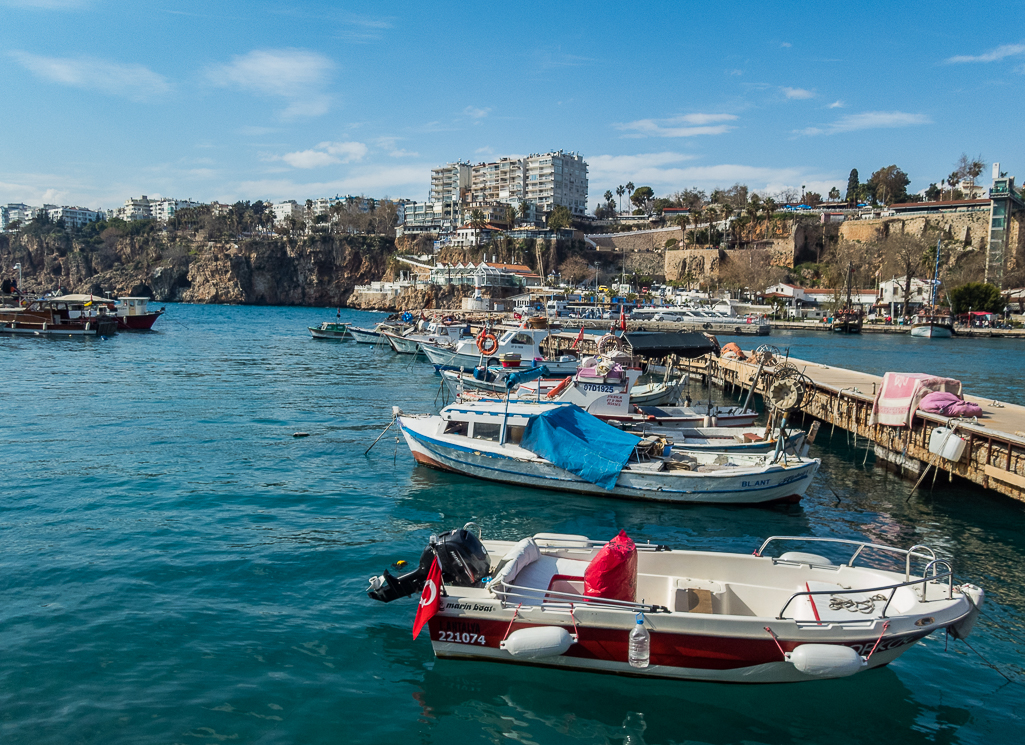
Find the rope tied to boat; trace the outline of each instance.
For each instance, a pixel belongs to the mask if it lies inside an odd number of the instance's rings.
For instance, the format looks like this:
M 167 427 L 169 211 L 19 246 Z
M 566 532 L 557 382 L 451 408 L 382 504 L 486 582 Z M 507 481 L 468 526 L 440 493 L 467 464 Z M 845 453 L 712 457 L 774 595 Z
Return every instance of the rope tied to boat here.
M 855 600 L 846 597 L 830 596 L 829 606 L 830 610 L 843 610 L 870 615 L 874 612 L 876 602 L 888 600 L 883 594 L 877 594 L 863 600 Z
M 764 628 L 772 637 L 782 655 L 786 660 L 786 653 L 783 649 L 780 643 L 777 635 L 773 632 L 769 626 L 765 626 Z

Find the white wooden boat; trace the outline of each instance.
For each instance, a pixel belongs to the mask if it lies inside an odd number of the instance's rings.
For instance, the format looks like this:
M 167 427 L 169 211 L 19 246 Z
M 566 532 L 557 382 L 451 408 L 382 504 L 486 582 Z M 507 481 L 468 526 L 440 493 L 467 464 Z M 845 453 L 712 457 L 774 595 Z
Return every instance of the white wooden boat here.
M 688 374 L 681 377 L 632 386 L 630 393 L 630 403 L 644 405 L 672 405 L 678 403 L 683 389 L 689 379 Z
M 401 431 L 417 463 L 478 478 L 529 487 L 632 499 L 683 503 L 755 504 L 781 501 L 796 502 L 802 497 L 821 463 L 818 459 L 782 458 L 774 463 L 770 455 L 728 455 L 668 450 L 658 437 L 642 438 L 607 425 L 575 405 L 564 403 L 539 403 L 509 400 L 451 404 L 436 415 L 397 415 Z
M 357 343 L 368 344 L 388 344 L 387 338 L 384 336 L 384 332 L 389 331 L 397 332 L 407 327 L 405 323 L 399 323 L 383 322 L 376 325 L 373 329 L 368 329 L 351 325 L 347 328 L 349 333 Z
M 405 333 L 398 333 L 390 331 L 382 332 L 387 339 L 393 350 L 398 353 L 415 355 L 423 351 L 421 345 L 426 344 L 435 345 L 440 347 L 451 348 L 461 340 L 470 337 L 463 331 L 467 328 L 464 324 L 454 325 L 447 325 L 443 323 L 431 322 L 418 324 L 419 330 L 410 330 Z
M 540 533 L 519 541 L 477 539 L 470 525 L 432 538 L 415 570 L 399 577 L 387 571 L 370 579 L 369 597 L 385 602 L 422 592 L 436 556 L 441 570 L 444 593 L 428 625 L 433 650 L 438 658 L 481 660 L 648 677 L 740 683 L 802 682 L 844 677 L 891 663 L 929 634 L 946 629 L 958 640 L 969 635 L 984 602 L 984 590 L 972 584 L 954 585 L 952 563 L 923 545 L 905 549 L 859 541 L 825 538 L 771 537 L 752 553 L 680 550 L 649 544 L 636 544 L 635 590 L 623 600 L 584 594 L 584 577 L 602 544 L 579 535 Z M 631 631 L 640 624 L 648 631 L 647 653 L 629 657 Z M 788 547 L 812 547 L 821 553 L 783 550 Z M 430 595 L 442 591 L 431 580 Z
M 492 356 L 494 358 L 504 355 L 520 354 L 521 366 L 526 367 L 545 365 L 553 375 L 574 374 L 580 361 L 572 355 L 564 355 L 556 359 L 545 359 L 540 343 L 550 334 L 548 329 L 521 328 L 506 331 L 496 338 L 497 348 Z M 467 338 L 457 343 L 454 348 L 439 344 L 425 343 L 420 344 L 421 349 L 433 364 L 453 368 L 463 368 L 470 370 L 484 363 L 488 359 L 481 352 L 476 338 Z
M 948 314 L 934 313 L 921 313 L 913 318 L 911 336 L 923 338 L 951 338 L 954 334 L 953 318 Z

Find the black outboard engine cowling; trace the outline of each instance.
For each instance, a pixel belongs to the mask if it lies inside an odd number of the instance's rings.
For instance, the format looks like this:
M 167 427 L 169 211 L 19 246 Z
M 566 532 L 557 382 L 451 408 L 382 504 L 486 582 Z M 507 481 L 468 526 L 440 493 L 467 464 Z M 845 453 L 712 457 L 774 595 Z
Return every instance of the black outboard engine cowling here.
M 462 528 L 445 532 L 438 536 L 432 536 L 431 541 L 422 553 L 417 568 L 411 572 L 397 577 L 385 570 L 381 576 L 370 578 L 370 587 L 367 591 L 369 597 L 386 603 L 401 597 L 406 597 L 422 591 L 435 556 L 437 556 L 444 584 L 460 587 L 481 587 L 483 578 L 490 573 L 490 558 L 479 538 L 467 529 L 475 524 L 469 523 Z

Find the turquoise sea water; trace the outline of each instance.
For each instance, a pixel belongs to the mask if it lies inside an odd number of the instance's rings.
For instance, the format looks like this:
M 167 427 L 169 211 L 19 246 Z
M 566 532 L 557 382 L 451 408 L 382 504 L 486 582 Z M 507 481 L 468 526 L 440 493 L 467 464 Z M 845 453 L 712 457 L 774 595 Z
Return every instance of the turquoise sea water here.
M 83 342 L 0 337 L 2 480 L 0 492 L 0 743 L 494 743 L 516 741 L 531 743 L 1019 743 L 1025 735 L 1025 505 L 942 479 L 908 501 L 909 483 L 873 467 L 842 433 L 820 435 L 815 452 L 825 464 L 800 508 L 683 508 L 506 488 L 413 466 L 407 449 L 389 433 L 366 458 L 362 453 L 389 421 L 393 403 L 410 412 L 434 410 L 440 382 L 428 364 L 362 345 L 311 341 L 305 326 L 334 318 L 335 310 L 170 305 L 156 332 Z M 382 605 L 365 598 L 367 579 L 400 558 L 416 559 L 429 535 L 470 521 L 481 523 L 486 536 L 513 538 L 544 530 L 609 537 L 623 527 L 635 538 L 687 548 L 751 551 L 771 533 L 867 538 L 901 546 L 926 543 L 954 556 L 956 572 L 986 587 L 988 614 L 969 641 L 1016 682 L 1009 684 L 963 645 L 931 637 L 884 669 L 841 680 L 786 686 L 741 686 L 640 680 L 482 663 L 435 661 L 426 638 L 410 638 L 415 600 Z M 807 359 L 879 372 L 894 368 L 959 376 L 970 392 L 1022 403 L 1023 345 L 1011 340 L 918 340 L 889 336 L 839 337 L 792 331 L 764 339 Z M 342 319 L 370 323 L 381 315 L 343 310 Z

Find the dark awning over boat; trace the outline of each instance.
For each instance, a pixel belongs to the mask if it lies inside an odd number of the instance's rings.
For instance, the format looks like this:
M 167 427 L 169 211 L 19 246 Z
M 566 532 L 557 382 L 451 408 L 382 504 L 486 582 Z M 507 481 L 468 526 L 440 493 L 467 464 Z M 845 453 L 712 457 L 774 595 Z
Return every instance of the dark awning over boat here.
M 696 358 L 710 353 L 717 354 L 719 350 L 719 344 L 701 332 L 628 332 L 623 337 L 628 344 L 633 354 L 651 358 L 663 358 L 673 354 L 683 358 Z

